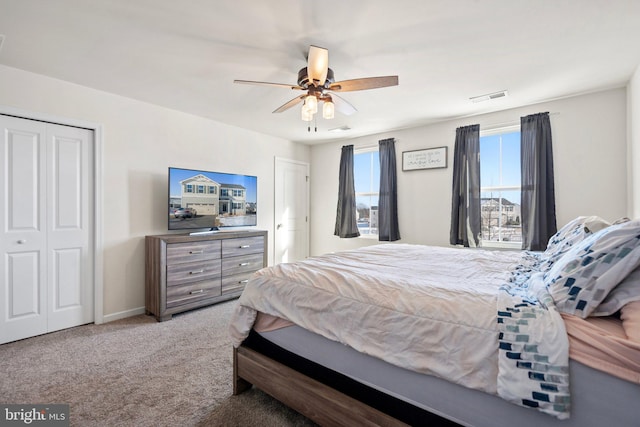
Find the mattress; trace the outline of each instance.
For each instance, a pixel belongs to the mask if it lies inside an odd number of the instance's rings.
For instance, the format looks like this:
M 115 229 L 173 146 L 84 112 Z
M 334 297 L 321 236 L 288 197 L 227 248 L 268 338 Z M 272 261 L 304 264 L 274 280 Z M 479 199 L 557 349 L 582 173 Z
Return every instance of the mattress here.
M 529 272 L 538 259 L 527 252 L 484 251 L 402 244 L 382 244 L 356 250 L 323 255 L 292 264 L 280 264 L 257 272 L 246 286 L 231 320 L 230 331 L 236 347 L 246 338 L 260 312 L 288 320 L 308 330 L 395 365 L 499 396 L 507 400 L 565 418 L 569 415 L 568 343 L 562 319 L 553 305 L 542 301 L 550 298 L 542 280 L 528 280 L 525 287 L 512 280 L 514 274 Z
M 572 379 L 572 408 L 570 420 L 560 420 L 535 410 L 514 405 L 496 396 L 461 386 L 433 376 L 417 373 L 385 362 L 377 358 L 360 353 L 349 347 L 308 331 L 301 327 L 294 325 L 258 334 L 267 340 L 284 349 L 400 400 L 465 426 L 499 427 L 504 426 L 534 427 L 541 426 L 583 427 L 608 425 L 615 426 L 628 426 L 637 425 L 640 415 L 640 386 L 589 367 L 573 359 L 570 363 L 570 372 Z

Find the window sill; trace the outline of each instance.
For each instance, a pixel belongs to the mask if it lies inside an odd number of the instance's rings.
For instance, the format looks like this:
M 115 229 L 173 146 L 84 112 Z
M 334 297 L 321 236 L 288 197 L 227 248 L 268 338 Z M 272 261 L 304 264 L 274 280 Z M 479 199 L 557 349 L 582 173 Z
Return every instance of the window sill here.
M 376 234 L 362 234 L 357 238 L 361 239 L 376 240 L 378 240 L 378 235 Z
M 481 247 L 487 249 L 511 250 L 522 250 L 522 242 L 507 242 L 485 241 L 481 241 Z

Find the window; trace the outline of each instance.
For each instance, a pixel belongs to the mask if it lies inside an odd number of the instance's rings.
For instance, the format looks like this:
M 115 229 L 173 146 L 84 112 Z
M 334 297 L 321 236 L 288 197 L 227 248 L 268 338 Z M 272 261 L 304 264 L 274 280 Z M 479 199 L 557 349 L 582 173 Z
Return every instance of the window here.
M 185 192 L 188 193 L 193 193 L 193 186 L 192 184 L 188 184 L 187 183 Z
M 197 185 L 197 193 L 200 194 L 204 194 L 205 192 L 205 186 L 203 185 Z
M 362 236 L 378 236 L 378 206 L 380 175 L 379 153 L 377 149 L 370 149 L 368 150 L 356 150 L 354 153 L 354 177 L 356 197 L 357 219 L 358 230 Z
M 216 189 L 218 188 L 215 186 L 209 186 L 209 194 L 215 194 L 217 193 Z
M 521 195 L 520 137 L 520 129 L 519 125 L 488 131 L 481 131 L 480 136 L 481 204 L 481 235 L 482 245 L 486 247 L 506 247 L 521 248 L 522 239 L 520 209 Z

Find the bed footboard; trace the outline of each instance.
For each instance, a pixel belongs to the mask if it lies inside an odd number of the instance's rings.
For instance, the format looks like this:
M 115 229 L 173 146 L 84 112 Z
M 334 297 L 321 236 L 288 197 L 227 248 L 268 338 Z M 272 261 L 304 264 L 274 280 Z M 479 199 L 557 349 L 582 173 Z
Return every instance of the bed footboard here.
M 408 425 L 382 412 L 336 390 L 247 347 L 241 346 L 234 350 L 234 365 L 233 394 L 239 394 L 254 385 L 271 396 L 317 423 L 321 425 L 401 426 Z

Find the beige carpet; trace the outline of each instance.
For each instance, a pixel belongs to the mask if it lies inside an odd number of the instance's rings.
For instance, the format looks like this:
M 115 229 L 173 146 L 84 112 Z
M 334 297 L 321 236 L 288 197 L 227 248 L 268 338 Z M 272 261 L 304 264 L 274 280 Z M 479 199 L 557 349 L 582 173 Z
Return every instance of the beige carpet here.
M 87 325 L 6 344 L 0 345 L 0 402 L 30 404 L 65 403 L 70 405 L 70 418 L 72 426 L 314 426 L 312 422 L 258 390 L 253 389 L 238 396 L 232 396 L 232 348 L 227 332 L 228 319 L 235 305 L 235 300 L 178 315 L 170 321 L 159 323 L 153 317 L 141 315 L 101 325 Z

